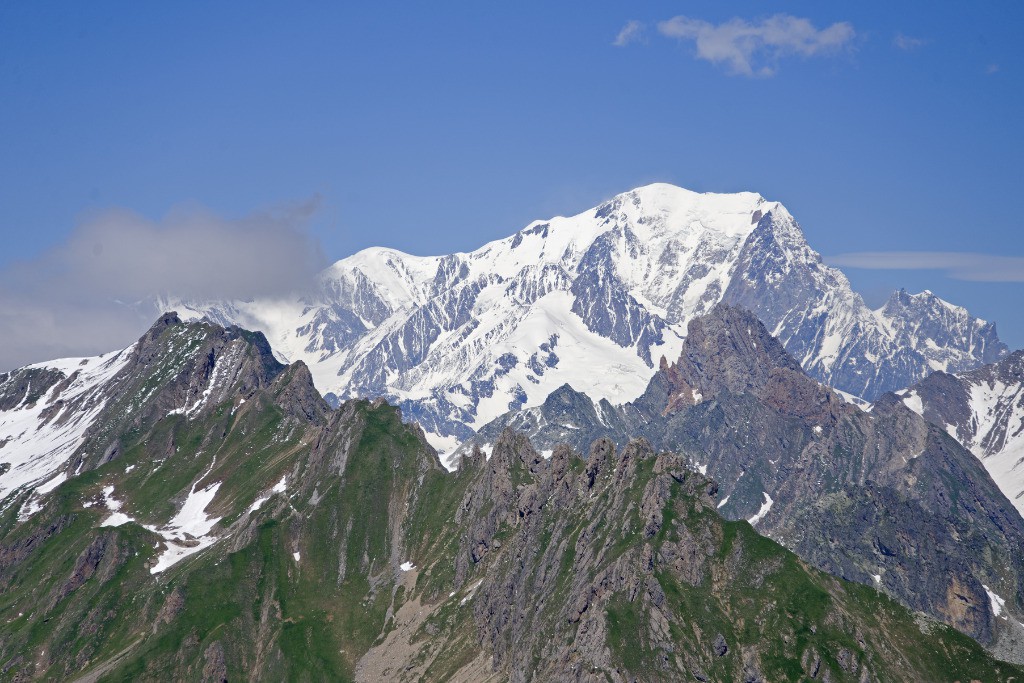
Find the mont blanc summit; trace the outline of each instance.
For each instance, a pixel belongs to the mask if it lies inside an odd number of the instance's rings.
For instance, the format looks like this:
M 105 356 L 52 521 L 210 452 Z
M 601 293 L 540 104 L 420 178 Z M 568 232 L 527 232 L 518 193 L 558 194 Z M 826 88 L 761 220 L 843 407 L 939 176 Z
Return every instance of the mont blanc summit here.
M 443 457 L 482 426 L 510 409 L 539 405 L 555 389 L 567 383 L 590 397 L 620 403 L 640 396 L 662 357 L 677 358 L 688 321 L 722 302 L 743 306 L 757 315 L 811 376 L 849 395 L 872 400 L 885 392 L 909 386 L 934 371 L 958 372 L 1000 359 L 1007 351 L 993 326 L 927 292 L 915 295 L 897 291 L 881 309 L 871 310 L 838 269 L 828 266 L 808 244 L 797 221 L 782 204 L 751 192 L 730 194 L 698 193 L 664 183 L 635 188 L 578 215 L 533 222 L 513 235 L 467 253 L 422 257 L 375 247 L 338 261 L 320 274 L 318 292 L 289 300 L 189 301 L 168 297 L 156 302 L 160 309 L 263 331 L 283 361 L 303 360 L 310 368 L 318 389 L 333 398 L 384 397 L 400 405 L 406 418 L 418 421 Z

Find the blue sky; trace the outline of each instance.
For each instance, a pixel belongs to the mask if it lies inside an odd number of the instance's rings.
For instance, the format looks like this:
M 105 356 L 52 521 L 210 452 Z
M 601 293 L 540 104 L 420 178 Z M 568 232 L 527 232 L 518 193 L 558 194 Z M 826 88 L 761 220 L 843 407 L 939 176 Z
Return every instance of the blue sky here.
M 467 250 L 520 228 L 532 219 L 580 211 L 613 194 L 656 180 L 704 191 L 753 190 L 785 203 L 802 224 L 812 246 L 827 256 L 859 252 L 951 252 L 939 267 L 914 255 L 880 261 L 886 269 L 843 268 L 873 305 L 894 288 L 929 289 L 997 323 L 1010 346 L 1024 347 L 1023 282 L 1024 256 L 1021 203 L 1024 105 L 1024 5 L 1016 2 L 921 3 L 681 2 L 497 3 L 3 3 L 0 10 L 0 274 L 10 274 L 70 242 L 83 222 L 116 207 L 163 225 L 169 215 L 196 210 L 229 222 L 259 215 L 300 215 L 328 261 L 378 243 L 421 254 Z M 807 23 L 774 25 L 780 15 Z M 973 268 L 955 268 L 964 252 Z M 980 254 L 1000 256 L 990 269 Z M 722 28 L 740 27 L 741 41 Z

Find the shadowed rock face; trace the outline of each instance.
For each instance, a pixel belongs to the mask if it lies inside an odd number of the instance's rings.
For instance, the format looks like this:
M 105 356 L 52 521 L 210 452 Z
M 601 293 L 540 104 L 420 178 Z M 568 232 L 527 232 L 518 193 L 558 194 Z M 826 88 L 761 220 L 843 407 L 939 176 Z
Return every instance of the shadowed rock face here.
M 64 374 L 56 370 L 48 368 L 24 368 L 0 375 L 0 411 L 8 411 L 22 407 L 32 406 L 58 383 L 65 379 Z
M 811 564 L 842 577 L 876 587 L 990 645 L 1017 638 L 1017 620 L 994 615 L 986 587 L 1005 599 L 1008 613 L 1022 614 L 1024 523 L 978 461 L 945 432 L 922 419 L 889 394 L 864 413 L 809 377 L 751 313 L 721 304 L 707 315 L 692 321 L 678 363 L 663 363 L 644 394 L 636 402 L 616 407 L 600 405 L 566 387 L 541 408 L 509 415 L 480 431 L 476 443 L 486 443 L 505 425 L 526 431 L 539 449 L 551 449 L 562 440 L 578 450 L 597 437 L 624 444 L 633 436 L 644 436 L 656 449 L 682 452 L 690 465 L 719 482 L 721 499 L 718 509 L 727 519 L 753 519 L 759 531 L 791 548 Z M 573 422 L 553 413 L 554 406 L 575 405 Z

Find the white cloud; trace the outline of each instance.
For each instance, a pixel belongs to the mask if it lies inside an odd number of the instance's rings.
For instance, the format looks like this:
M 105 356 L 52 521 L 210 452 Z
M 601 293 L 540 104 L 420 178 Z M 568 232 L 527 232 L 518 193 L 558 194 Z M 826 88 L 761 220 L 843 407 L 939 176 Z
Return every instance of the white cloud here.
M 966 252 L 889 251 L 885 252 L 859 252 L 836 255 L 826 259 L 829 263 L 838 266 L 878 270 L 934 270 L 943 271 L 947 277 L 957 280 L 987 282 L 1024 282 L 1024 257 Z
M 617 47 L 623 47 L 631 43 L 641 40 L 643 36 L 644 24 L 637 20 L 629 20 L 619 32 L 612 44 Z
M 244 298 L 307 290 L 325 262 L 318 243 L 307 234 L 306 225 L 319 200 L 315 200 L 234 220 L 222 218 L 200 208 L 176 210 L 158 222 L 122 209 L 100 212 L 77 226 L 65 242 L 29 261 L 12 263 L 0 271 L 0 370 L 64 356 L 91 355 L 126 346 L 152 323 L 153 311 L 147 307 L 135 305 L 161 294 L 201 298 Z
M 999 64 L 992 63 L 994 64 L 989 64 L 986 68 L 985 72 L 990 75 L 999 72 L 1000 68 Z
M 924 45 L 926 41 L 922 39 L 906 35 L 902 33 L 897 33 L 893 40 L 893 44 L 898 48 L 905 51 L 912 51 Z
M 853 26 L 846 22 L 837 22 L 819 31 L 808 19 L 779 14 L 756 23 L 736 18 L 717 25 L 702 20 L 678 16 L 658 24 L 658 30 L 663 35 L 683 41 L 694 41 L 698 58 L 714 63 L 725 63 L 733 73 L 748 76 L 772 76 L 776 70 L 776 64 L 781 57 L 792 55 L 807 57 L 833 54 L 849 46 L 855 36 Z

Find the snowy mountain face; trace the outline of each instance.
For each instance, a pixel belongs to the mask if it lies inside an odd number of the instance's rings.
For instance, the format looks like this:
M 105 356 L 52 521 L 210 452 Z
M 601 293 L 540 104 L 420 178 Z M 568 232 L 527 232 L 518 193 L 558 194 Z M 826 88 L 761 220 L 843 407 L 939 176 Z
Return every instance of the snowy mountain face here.
M 173 314 L 165 315 L 137 342 L 126 349 L 97 357 L 63 359 L 30 366 L 0 375 L 0 512 L 16 504 L 20 521 L 28 519 L 39 510 L 40 501 L 64 482 L 120 457 L 125 449 L 121 439 L 111 435 L 153 420 L 179 418 L 187 422 L 206 414 L 237 393 L 242 403 L 282 372 L 263 336 L 234 328 L 227 330 L 203 323 L 186 326 Z M 171 438 L 168 453 L 174 452 L 175 444 Z M 116 503 L 110 503 L 111 510 L 118 509 Z
M 310 368 L 318 388 L 332 399 L 383 396 L 399 404 L 408 419 L 418 420 L 443 457 L 485 424 L 510 409 L 540 405 L 551 392 L 566 383 L 592 397 L 620 403 L 639 397 L 662 357 L 677 358 L 687 321 L 723 301 L 751 309 L 813 377 L 850 394 L 871 399 L 886 391 L 910 385 L 934 370 L 959 371 L 997 359 L 1006 352 L 992 326 L 929 294 L 897 293 L 881 310 L 870 310 L 840 271 L 826 265 L 807 244 L 797 223 L 785 208 L 754 193 L 700 194 L 658 183 L 626 193 L 588 212 L 531 224 L 513 236 L 490 243 L 473 252 L 422 258 L 383 248 L 368 249 L 338 262 L 322 273 L 319 293 L 302 299 L 273 301 L 198 302 L 169 299 L 158 302 L 162 309 L 264 332 L 283 361 L 303 360 Z
M 991 476 L 1009 500 L 1024 514 L 1024 351 L 1017 351 L 1000 361 L 974 370 L 956 374 L 936 373 L 908 390 L 899 393 L 899 397 L 906 405 L 929 421 L 941 427 L 980 458 Z
M 97 357 L 66 359 L 33 365 L 0 376 L 0 501 L 22 486 L 36 484 L 44 494 L 66 479 L 66 474 L 58 471 L 85 440 L 86 433 L 106 404 L 109 397 L 108 383 L 127 364 L 133 348 Z

